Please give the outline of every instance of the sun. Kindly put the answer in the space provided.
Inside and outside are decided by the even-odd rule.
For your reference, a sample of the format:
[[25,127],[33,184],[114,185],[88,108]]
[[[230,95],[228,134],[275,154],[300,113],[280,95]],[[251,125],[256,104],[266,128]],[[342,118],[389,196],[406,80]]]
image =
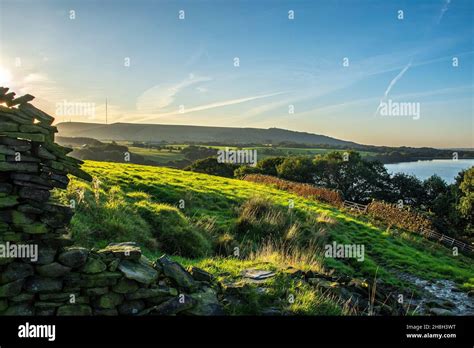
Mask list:
[[9,83],[10,84],[12,77],[12,76],[9,70],[0,66],[0,86],[8,87]]

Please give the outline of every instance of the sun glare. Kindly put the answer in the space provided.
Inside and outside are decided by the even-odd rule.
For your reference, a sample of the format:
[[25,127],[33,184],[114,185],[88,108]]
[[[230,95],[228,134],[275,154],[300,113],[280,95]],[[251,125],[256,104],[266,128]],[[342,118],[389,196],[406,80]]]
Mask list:
[[11,82],[11,78],[12,78],[10,71],[2,67],[0,67],[0,86],[8,87],[9,83]]

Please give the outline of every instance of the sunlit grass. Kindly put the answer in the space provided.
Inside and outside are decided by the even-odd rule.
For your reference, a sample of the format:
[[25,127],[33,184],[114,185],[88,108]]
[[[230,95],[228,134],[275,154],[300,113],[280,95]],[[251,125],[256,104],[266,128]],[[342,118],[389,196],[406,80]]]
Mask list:
[[[83,201],[78,203],[77,212],[72,222],[72,231],[78,242],[88,245],[103,244],[107,241],[136,241],[152,253],[163,252],[154,235],[156,222],[137,213],[137,202],[148,201],[146,208],[151,211],[155,204],[173,207],[183,217],[190,228],[199,230],[213,245],[236,243],[235,227],[240,206],[257,196],[270,201],[273,207],[288,214],[289,201],[295,202],[291,213],[291,223],[285,232],[287,236],[300,241],[299,248],[310,250],[311,244],[307,240],[324,234],[325,240],[351,244],[363,244],[365,248],[365,262],[324,258],[318,261],[322,268],[334,269],[345,274],[372,279],[378,267],[378,278],[397,285],[403,284],[398,275],[407,272],[424,279],[450,279],[467,289],[472,288],[474,273],[472,259],[462,255],[454,256],[450,249],[411,233],[376,226],[363,217],[354,217],[331,206],[311,200],[261,184],[166,168],[126,164],[86,161],[83,168],[102,182],[97,190],[89,184],[73,179],[66,193],[57,193],[65,203],[72,199],[80,200],[80,190],[84,191]],[[263,255],[273,263],[278,264],[283,261],[273,258],[268,250]],[[306,227],[314,226],[314,233]],[[276,221],[275,215],[268,221]],[[184,202],[184,207],[180,207],[180,202]],[[306,238],[300,236],[304,231]]]

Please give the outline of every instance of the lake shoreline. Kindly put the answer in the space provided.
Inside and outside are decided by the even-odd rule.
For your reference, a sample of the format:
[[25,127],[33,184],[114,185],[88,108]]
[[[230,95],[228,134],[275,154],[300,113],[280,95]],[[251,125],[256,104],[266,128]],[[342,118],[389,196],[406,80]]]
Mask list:
[[[406,163],[422,161],[446,160],[453,160],[452,157],[435,157],[437,158],[429,157],[418,157],[414,158],[410,157],[411,158],[405,158],[401,160],[392,160],[394,161],[389,160],[385,161],[381,161],[381,163],[385,165],[388,164],[395,164]],[[474,157],[462,157],[464,158],[460,158],[457,160],[474,160]]]
[[383,165],[391,176],[397,173],[402,173],[408,175],[413,175],[420,180],[425,180],[433,175],[437,175],[443,179],[446,183],[451,184],[455,182],[456,178],[461,171],[468,169],[474,166],[474,159],[467,159],[463,158],[458,160],[448,159],[436,159],[424,160],[410,161],[386,164]]

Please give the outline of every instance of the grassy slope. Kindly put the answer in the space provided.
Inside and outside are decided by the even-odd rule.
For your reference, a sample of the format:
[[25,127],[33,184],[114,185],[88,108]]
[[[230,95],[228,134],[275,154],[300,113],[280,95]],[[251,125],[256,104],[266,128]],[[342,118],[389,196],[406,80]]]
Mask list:
[[[190,172],[158,167],[87,161],[83,168],[101,181],[98,200],[106,200],[101,204],[108,210],[99,217],[76,214],[72,225],[75,232],[95,225],[99,228],[106,226],[110,229],[116,229],[119,239],[141,241],[140,237],[152,231],[154,227],[142,219],[136,219],[133,204],[140,200],[177,205],[180,199],[184,199],[186,203],[183,213],[194,221],[212,221],[214,234],[224,235],[230,231],[236,220],[236,207],[255,195],[267,196],[276,205],[286,208],[290,199],[294,201],[295,207],[293,212],[295,219],[316,218],[329,235],[330,240],[348,244],[361,243],[365,244],[365,262],[353,260],[344,262],[334,259],[324,259],[324,266],[349,275],[374,279],[375,275],[387,282],[396,285],[406,285],[396,276],[401,272],[410,273],[424,279],[451,279],[466,289],[474,288],[474,272],[471,259],[461,255],[455,257],[450,254],[450,250],[413,234],[392,232],[378,227],[325,204],[315,202],[265,185]],[[183,262],[198,264],[219,274],[215,266],[225,273],[225,269],[231,266],[237,269],[242,265],[234,259],[210,258]],[[91,235],[89,240],[79,239],[81,243],[103,244],[116,236],[105,235],[103,242],[99,237]],[[74,179],[69,188],[69,200],[79,186],[91,186]],[[157,256],[152,245],[145,245],[150,255]],[[121,196],[122,200],[113,198]]]

